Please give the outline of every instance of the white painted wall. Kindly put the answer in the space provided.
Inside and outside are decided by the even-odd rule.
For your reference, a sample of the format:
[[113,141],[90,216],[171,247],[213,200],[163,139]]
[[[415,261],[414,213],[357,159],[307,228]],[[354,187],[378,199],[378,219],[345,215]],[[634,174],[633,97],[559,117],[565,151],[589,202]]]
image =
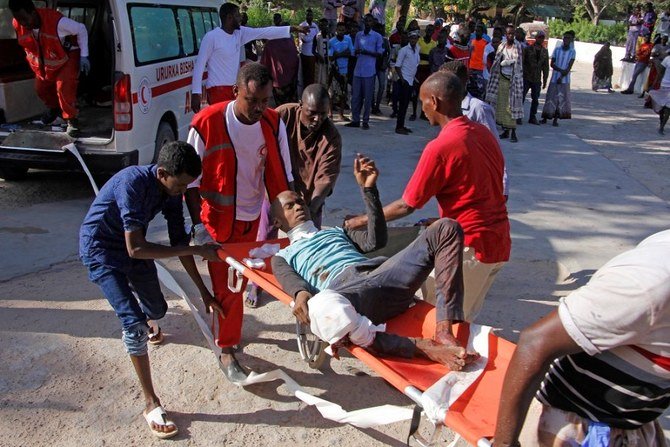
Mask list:
[[[634,63],[621,61],[625,54],[625,47],[611,47],[612,53],[613,67],[621,70],[616,70],[613,79],[613,84],[619,88],[626,89],[632,77]],[[576,61],[585,63],[592,64],[596,53],[601,49],[602,44],[587,43],[575,41]],[[638,77],[634,90],[637,94],[641,93],[643,87],[649,74],[649,68],[643,74]],[[556,45],[562,45],[562,39],[549,38],[548,49],[550,57]],[[619,71],[618,84],[617,81],[617,71]]]
[[[576,61],[592,64],[596,53],[601,49],[602,45],[598,44],[575,41],[574,43],[576,52]],[[614,68],[621,68],[622,64],[621,60],[625,55],[625,48],[621,47],[611,46],[613,65]],[[548,45],[549,55],[551,55],[555,46],[562,43],[562,39],[550,38]]]

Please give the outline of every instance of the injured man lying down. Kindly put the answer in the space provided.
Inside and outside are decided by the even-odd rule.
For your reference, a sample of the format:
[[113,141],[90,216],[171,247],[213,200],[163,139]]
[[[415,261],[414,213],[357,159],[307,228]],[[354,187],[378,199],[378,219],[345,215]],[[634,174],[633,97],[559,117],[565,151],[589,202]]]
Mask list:
[[[431,225],[408,246],[391,258],[379,257],[369,259],[362,255],[383,247],[387,240],[387,229],[376,184],[379,173],[373,161],[359,154],[354,161],[354,176],[362,191],[368,217],[367,229],[347,230],[336,228],[317,230],[310,218],[308,208],[298,194],[288,191],[282,192],[272,204],[273,224],[288,234],[290,245],[277,253],[272,259],[273,273],[283,288],[295,301],[293,312],[301,323],[309,324],[314,334],[334,347],[348,341],[381,355],[409,358],[416,356],[428,358],[457,371],[478,358],[478,353],[468,352],[455,340],[451,324],[463,320],[463,282],[461,269],[463,246],[462,229],[455,220],[441,219]],[[414,302],[414,296],[434,267],[436,280],[436,332],[433,340],[407,338],[383,332],[384,322],[406,311]]]

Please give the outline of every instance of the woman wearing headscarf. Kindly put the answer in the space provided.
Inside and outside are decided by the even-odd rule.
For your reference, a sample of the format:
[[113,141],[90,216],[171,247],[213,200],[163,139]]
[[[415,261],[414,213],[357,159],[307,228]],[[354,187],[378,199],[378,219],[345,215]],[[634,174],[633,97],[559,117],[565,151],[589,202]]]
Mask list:
[[607,89],[608,93],[613,93],[611,80],[613,73],[612,53],[609,42],[604,42],[602,48],[595,54],[593,65],[592,90],[596,91],[600,89]]

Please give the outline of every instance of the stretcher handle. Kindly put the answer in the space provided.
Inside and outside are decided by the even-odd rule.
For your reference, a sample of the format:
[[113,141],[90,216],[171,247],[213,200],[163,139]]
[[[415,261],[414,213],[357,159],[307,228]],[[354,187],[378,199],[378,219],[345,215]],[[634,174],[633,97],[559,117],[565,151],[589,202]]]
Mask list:
[[233,293],[239,293],[242,289],[243,284],[244,282],[244,278],[242,274],[233,267],[231,265],[228,270],[228,286],[229,290]]
[[228,286],[229,290],[233,293],[239,293],[242,289],[244,281],[244,277],[243,274],[246,268],[244,265],[233,258],[229,256],[225,257],[225,262],[229,264],[228,273]]

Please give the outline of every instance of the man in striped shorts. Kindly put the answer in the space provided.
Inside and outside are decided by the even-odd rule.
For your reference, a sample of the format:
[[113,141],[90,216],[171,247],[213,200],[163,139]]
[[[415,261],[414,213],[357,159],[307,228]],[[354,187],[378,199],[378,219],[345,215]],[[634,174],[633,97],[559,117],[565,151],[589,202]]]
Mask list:
[[503,387],[495,437],[495,446],[523,445],[528,446],[581,445],[643,447],[668,445],[658,420],[670,404],[670,229],[646,238],[635,248],[612,259],[594,274],[590,282],[561,300],[558,309],[522,332],[517,349],[511,361]]

